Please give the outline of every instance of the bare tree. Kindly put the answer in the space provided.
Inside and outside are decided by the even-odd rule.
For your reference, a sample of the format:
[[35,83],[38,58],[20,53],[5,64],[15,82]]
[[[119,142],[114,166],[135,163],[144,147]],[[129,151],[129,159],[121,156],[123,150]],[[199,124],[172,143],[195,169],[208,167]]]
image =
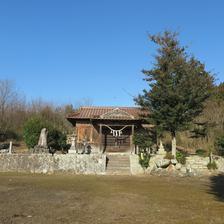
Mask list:
[[93,100],[90,98],[82,98],[78,100],[77,100],[74,105],[75,110],[76,109],[80,107],[87,106],[92,106],[93,104]]
[[0,140],[5,140],[8,138],[13,138],[16,136],[18,137],[21,133],[23,124],[27,117],[26,103],[25,98],[20,94],[19,93],[15,86],[13,81],[7,80],[0,80]]
[[[0,79],[0,141],[4,141],[7,139],[17,137],[22,137],[23,133],[23,128],[25,121],[31,117],[37,116],[41,118],[50,122],[56,129],[61,131],[65,133],[70,132],[73,130],[71,125],[66,119],[67,114],[73,112],[73,105],[61,105],[59,106],[49,102],[44,101],[40,98],[30,102],[26,102],[25,98],[16,88],[13,81]],[[92,104],[92,100],[87,98],[83,98],[76,102],[75,108],[82,106],[88,106]]]
[[14,104],[16,103],[17,99],[17,92],[15,91],[14,84],[12,81],[8,80],[0,80],[0,130],[4,132],[7,128],[7,113],[13,105]]

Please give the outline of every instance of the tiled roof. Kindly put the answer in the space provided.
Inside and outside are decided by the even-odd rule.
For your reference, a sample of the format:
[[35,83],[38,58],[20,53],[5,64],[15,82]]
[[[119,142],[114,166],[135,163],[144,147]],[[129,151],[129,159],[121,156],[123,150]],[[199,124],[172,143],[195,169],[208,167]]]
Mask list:
[[146,112],[137,107],[81,107],[73,113],[66,118],[71,119],[116,119],[133,120],[137,120],[142,118],[142,115],[146,114]]

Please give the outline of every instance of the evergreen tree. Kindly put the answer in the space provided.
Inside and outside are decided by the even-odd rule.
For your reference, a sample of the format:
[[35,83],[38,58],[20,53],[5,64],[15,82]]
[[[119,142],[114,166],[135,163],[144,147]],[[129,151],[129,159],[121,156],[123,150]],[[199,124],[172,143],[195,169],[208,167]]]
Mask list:
[[214,78],[210,73],[205,70],[205,65],[194,57],[186,53],[186,48],[181,46],[176,33],[166,31],[162,34],[154,35],[149,36],[150,40],[158,46],[157,53],[155,56],[155,61],[151,70],[142,70],[145,75],[145,80],[149,86],[149,90],[143,90],[143,94],[139,95],[136,99],[136,103],[145,109],[150,109],[150,114],[148,120],[153,121],[158,128],[164,131],[170,131],[172,138],[172,155],[176,156],[176,132],[185,129],[190,122],[203,111],[203,103],[210,95],[211,89],[213,85]]

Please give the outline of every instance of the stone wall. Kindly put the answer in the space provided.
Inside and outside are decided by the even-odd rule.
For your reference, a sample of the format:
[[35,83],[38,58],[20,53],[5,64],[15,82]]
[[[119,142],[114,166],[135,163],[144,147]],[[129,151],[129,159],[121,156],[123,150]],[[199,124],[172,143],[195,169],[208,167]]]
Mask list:
[[208,173],[208,169],[207,166],[209,162],[209,158],[208,157],[204,157],[195,155],[193,156],[186,157],[186,162],[185,166],[187,170],[187,172],[195,174],[204,174]]
[[[186,157],[186,164],[183,165],[177,162],[177,160],[173,159],[169,160],[164,158],[164,155],[160,155],[156,154],[158,155],[152,155],[149,162],[149,167],[145,170],[143,169],[139,163],[139,159],[138,155],[130,155],[130,166],[131,174],[135,175],[138,174],[145,174],[166,175],[173,174],[183,176],[188,175],[193,176],[208,175],[212,173],[213,172],[208,170],[207,166],[209,162],[209,158],[207,157],[203,157],[195,155],[193,155]],[[224,172],[224,158],[218,156],[214,156],[214,158],[213,158],[217,165],[217,170],[214,171],[216,172]]]
[[214,159],[217,165],[219,172],[224,172],[224,158],[222,157],[214,157]]
[[[92,154],[88,155],[74,154],[56,155],[52,156],[51,154],[0,154],[0,172],[23,172],[40,173],[44,173],[67,172],[77,174],[106,174],[106,155],[100,154]],[[184,165],[179,164],[176,160],[172,160],[164,159],[164,155],[154,155],[150,158],[149,167],[144,171],[139,163],[139,159],[138,155],[130,155],[130,170],[132,175],[147,174],[156,174],[160,175],[164,174],[191,175],[206,175],[212,173],[207,169],[207,165],[209,161],[208,157],[192,156],[186,157],[186,164]],[[215,156],[214,159],[216,163],[218,168],[216,171],[220,172],[224,172],[224,158]]]
[[139,163],[139,156],[137,155],[132,155],[134,154],[130,155],[130,171],[132,175],[135,175],[144,174],[144,171],[142,167]]
[[67,172],[78,174],[105,174],[106,166],[106,156],[101,154],[79,155],[81,154],[63,154],[59,155],[43,154],[0,154],[0,172],[20,172],[43,173]]
[[[203,157],[194,155],[192,156],[186,157],[186,165],[185,165],[188,172],[196,174],[206,174],[208,173],[208,169],[207,166],[209,162],[209,157]],[[213,156],[213,162],[214,160],[217,166],[217,172],[224,172],[224,158],[219,156]]]

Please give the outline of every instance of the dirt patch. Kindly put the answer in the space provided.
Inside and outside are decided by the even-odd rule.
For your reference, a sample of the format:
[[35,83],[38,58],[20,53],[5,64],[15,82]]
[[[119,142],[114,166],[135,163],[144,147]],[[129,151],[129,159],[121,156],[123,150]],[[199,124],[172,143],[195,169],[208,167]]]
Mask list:
[[224,217],[224,204],[212,191],[210,178],[198,178],[148,177],[116,176],[87,176],[65,175],[39,175],[17,174],[0,174],[0,224],[16,223],[14,224],[39,223],[108,223],[179,223],[223,223]]

